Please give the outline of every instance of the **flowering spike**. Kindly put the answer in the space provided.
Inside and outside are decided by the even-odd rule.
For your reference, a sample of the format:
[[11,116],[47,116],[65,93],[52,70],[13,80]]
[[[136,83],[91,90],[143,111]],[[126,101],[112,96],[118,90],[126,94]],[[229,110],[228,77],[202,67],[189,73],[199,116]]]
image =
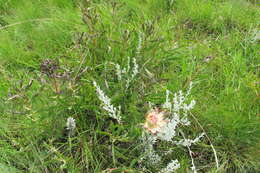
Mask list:
[[106,111],[107,111],[110,117],[117,120],[119,124],[120,122],[121,124],[120,108],[120,107],[117,108],[112,105],[111,103],[111,99],[107,96],[105,95],[104,90],[103,92],[98,84],[94,81],[93,80],[93,85],[95,86],[97,94],[99,99],[103,104],[102,108]]
[[66,128],[68,131],[69,129],[69,136],[73,135],[74,131],[76,127],[75,119],[71,117],[69,117],[68,119],[67,117]]

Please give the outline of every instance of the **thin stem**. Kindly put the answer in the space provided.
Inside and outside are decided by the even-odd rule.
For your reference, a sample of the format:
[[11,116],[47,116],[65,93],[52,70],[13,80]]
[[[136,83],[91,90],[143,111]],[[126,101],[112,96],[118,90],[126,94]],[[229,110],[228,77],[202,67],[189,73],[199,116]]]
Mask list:
[[1,30],[14,26],[26,23],[40,21],[48,21],[53,19],[50,18],[43,18],[39,19],[36,19],[26,20],[18,22],[12,24],[6,25],[2,27],[0,27],[0,31]]
[[112,155],[113,165],[116,166],[115,152],[114,144],[115,140],[113,138],[112,143]]
[[[189,145],[187,145],[188,151],[189,149],[189,154],[191,158],[192,166],[192,170],[195,172],[193,173],[197,173],[196,167],[194,163],[194,158],[193,160],[192,152]],[[184,140],[187,140],[183,132],[180,130],[181,135],[183,136]]]
[[206,137],[209,142],[214,154],[216,164],[217,170],[219,167],[219,162],[218,158],[217,153],[209,137],[203,127],[199,122],[197,118],[191,113],[192,116],[200,127],[204,133]]

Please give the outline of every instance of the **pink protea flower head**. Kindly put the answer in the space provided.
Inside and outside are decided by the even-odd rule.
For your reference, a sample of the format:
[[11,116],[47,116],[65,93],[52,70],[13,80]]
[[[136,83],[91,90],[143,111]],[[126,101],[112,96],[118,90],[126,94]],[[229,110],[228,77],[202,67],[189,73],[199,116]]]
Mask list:
[[151,110],[146,114],[146,120],[143,127],[147,129],[147,130],[153,134],[154,134],[158,133],[161,129],[162,127],[166,125],[168,121],[165,117],[166,116],[166,112],[159,109],[159,108],[155,108]]

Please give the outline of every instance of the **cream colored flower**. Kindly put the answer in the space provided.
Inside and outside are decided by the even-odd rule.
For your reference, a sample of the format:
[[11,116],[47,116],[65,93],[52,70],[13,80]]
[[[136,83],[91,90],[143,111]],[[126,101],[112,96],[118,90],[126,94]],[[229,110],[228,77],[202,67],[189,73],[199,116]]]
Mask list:
[[167,124],[168,120],[166,118],[165,120],[166,112],[164,111],[159,110],[159,108],[156,108],[150,111],[146,114],[146,120],[143,127],[147,129],[149,131],[154,134],[158,133],[161,129],[161,128]]

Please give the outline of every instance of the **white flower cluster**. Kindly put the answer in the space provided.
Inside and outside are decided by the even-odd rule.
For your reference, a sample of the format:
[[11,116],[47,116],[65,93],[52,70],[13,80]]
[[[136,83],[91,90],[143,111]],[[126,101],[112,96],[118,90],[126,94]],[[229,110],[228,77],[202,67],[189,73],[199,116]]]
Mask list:
[[[137,63],[136,58],[133,58],[132,65],[133,63],[133,67],[131,67],[130,63],[130,59],[128,56],[128,64],[126,68],[122,68],[119,64],[115,64],[116,70],[116,74],[119,81],[122,81],[123,77],[123,75],[130,75],[132,77],[127,77],[126,82],[126,88],[128,88],[131,82],[136,76],[139,72],[139,65]],[[131,69],[131,73],[129,74],[129,73]]]
[[[173,98],[170,98],[170,91],[166,89],[166,99],[164,105],[163,103],[163,108],[167,110],[170,116],[164,118],[159,111],[157,115],[153,115],[150,119],[145,120],[151,125],[147,128],[151,133],[153,130],[153,128],[157,127],[159,122],[159,125],[163,125],[157,133],[146,134],[151,137],[144,138],[145,141],[153,136],[153,142],[150,143],[150,145],[146,144],[145,152],[149,153],[145,157],[151,157],[151,155],[155,155],[156,153],[154,150],[153,146],[156,140],[160,140],[169,142],[173,144],[182,146],[187,147],[190,153],[191,158],[192,162],[192,168],[193,172],[196,172],[196,168],[191,153],[190,146],[198,142],[204,135],[203,133],[194,139],[186,139],[183,133],[181,133],[183,139],[177,141],[174,137],[178,135],[181,131],[180,126],[181,125],[189,126],[191,124],[188,118],[188,114],[190,110],[194,107],[196,102],[192,99],[188,105],[187,102],[187,97],[190,93],[192,86],[192,82],[186,94],[181,91],[175,93]],[[162,173],[164,172],[169,173],[167,172],[172,172],[180,167],[180,165],[177,160],[172,160],[167,167],[161,170]],[[160,156],[156,159],[159,161],[161,160]],[[146,121],[145,125],[148,123]],[[148,143],[149,141],[145,142]]]
[[171,140],[172,142],[173,137],[176,136],[176,128],[180,121],[179,118],[179,117],[176,113],[173,118],[168,120],[168,122],[161,130],[157,135],[158,138],[162,140],[170,142]]
[[139,71],[138,72],[139,67],[137,63],[135,58],[133,58],[133,64],[134,66],[133,67],[132,76],[131,76],[133,80],[134,78],[138,73]]
[[147,154],[147,156],[149,163],[154,164],[152,165],[157,164],[160,162],[161,162],[161,158],[152,148]]
[[116,107],[111,104],[111,99],[107,96],[105,94],[101,89],[99,85],[94,81],[93,84],[94,85],[96,89],[97,95],[99,99],[103,104],[102,107],[105,111],[107,111],[110,117],[118,121],[118,123],[121,123],[121,117],[120,115],[121,111],[121,107]]
[[156,136],[153,136],[145,132],[143,132],[142,137],[142,142],[145,149],[145,153],[144,157],[141,158],[141,161],[146,160],[151,164],[156,164],[160,162],[161,161],[161,157],[155,152],[154,147],[153,147],[156,142],[157,139]]
[[[101,89],[99,85],[94,81],[93,84],[96,89],[96,92],[99,99],[103,104],[102,103],[102,108],[106,111],[107,111],[110,117],[118,121],[118,123],[121,123],[121,108],[120,106],[116,107],[115,106],[111,104],[111,100]],[[137,63],[135,58],[133,58],[132,65],[133,63],[133,67],[131,67],[130,63],[130,59],[128,56],[128,60],[127,67],[125,68],[123,68],[118,64],[111,63],[115,65],[116,69],[116,74],[119,81],[121,81],[126,78],[126,88],[128,88],[131,82],[136,76],[139,72],[139,66]],[[126,76],[123,76],[124,75]],[[128,77],[129,76],[131,77]]]
[[[133,63],[132,71],[130,75],[132,77],[128,77],[126,80],[126,88],[128,88],[131,82],[136,76],[139,72],[139,65],[137,63],[136,58],[133,58],[132,65]],[[129,68],[131,68],[130,63],[130,59],[128,56],[128,59],[127,68],[122,68],[119,64],[115,64],[116,68],[116,74],[118,78],[119,81],[123,80],[122,79],[122,75],[124,74],[128,74],[131,69]],[[143,36],[142,32],[141,34],[140,32],[138,39],[138,44],[136,49],[136,53],[137,57],[138,57],[142,48]]]
[[166,119],[168,121],[167,125],[165,125],[157,135],[158,138],[162,140],[168,141],[172,141],[173,138],[176,134],[176,129],[179,124],[185,125],[188,126],[191,124],[189,120],[188,119],[188,113],[195,105],[195,100],[193,100],[188,104],[185,103],[186,101],[187,96],[189,95],[192,87],[192,82],[186,94],[184,95],[182,91],[178,91],[180,92],[174,94],[174,98],[172,100],[170,97],[170,91],[168,90],[166,90],[166,100],[164,104],[163,103],[163,108],[168,110],[170,113],[170,117]]
[[126,72],[125,69],[121,69],[121,66],[118,64],[114,65],[116,66],[116,74],[118,78],[119,81],[123,80],[122,79],[122,74]]
[[69,136],[73,135],[74,131],[76,127],[75,119],[71,117],[69,117],[68,119],[67,117],[66,128],[69,132]]
[[206,134],[203,133],[199,135],[199,136],[192,140],[193,139],[183,139],[179,141],[176,141],[175,144],[177,145],[181,145],[187,147],[189,147],[193,144],[197,143],[200,139],[201,138]]
[[170,96],[170,91],[168,90],[166,90],[166,100],[164,104],[163,103],[163,108],[168,109],[170,112],[172,109],[172,103],[170,101],[169,94]]
[[178,160],[172,160],[167,166],[167,167],[163,169],[158,173],[171,173],[180,168],[180,164]]

